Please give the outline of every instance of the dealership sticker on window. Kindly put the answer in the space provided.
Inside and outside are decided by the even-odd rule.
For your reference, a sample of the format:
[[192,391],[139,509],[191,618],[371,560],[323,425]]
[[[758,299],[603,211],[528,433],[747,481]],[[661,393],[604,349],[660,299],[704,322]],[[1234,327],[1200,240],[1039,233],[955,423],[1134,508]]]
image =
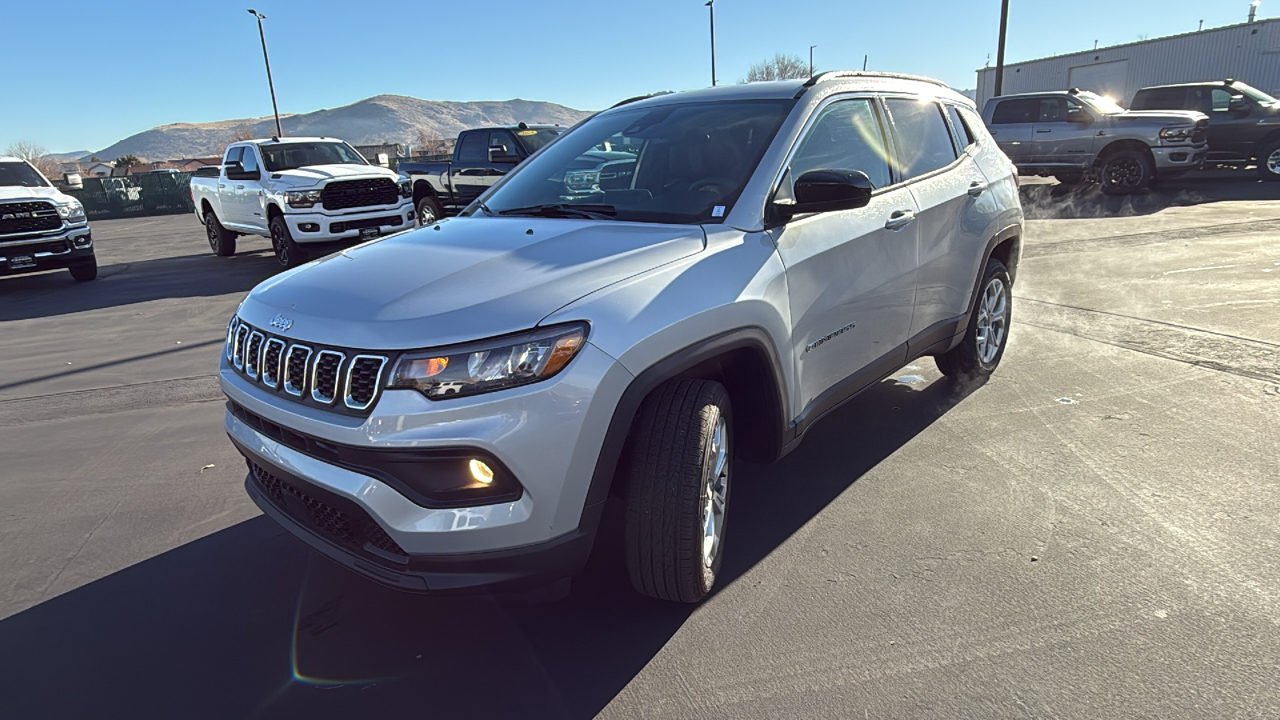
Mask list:
[[723,217],[725,213],[725,206],[714,206],[712,213],[712,217]]
[[529,136],[538,134],[536,130],[525,130],[521,131],[517,131],[517,136]]

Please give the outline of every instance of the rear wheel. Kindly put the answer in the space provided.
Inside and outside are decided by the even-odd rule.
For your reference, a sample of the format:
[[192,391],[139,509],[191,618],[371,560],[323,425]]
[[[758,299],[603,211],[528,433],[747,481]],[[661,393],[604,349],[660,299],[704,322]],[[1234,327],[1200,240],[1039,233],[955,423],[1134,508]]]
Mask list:
[[1101,188],[1104,193],[1112,195],[1129,194],[1148,187],[1154,176],[1152,160],[1146,153],[1129,149],[1121,149],[1108,154],[1101,162],[1098,177]]
[[442,212],[438,204],[434,198],[428,196],[420,199],[417,204],[417,212],[419,223],[423,226],[433,223],[442,218]]
[[1083,173],[1059,173],[1054,175],[1060,184],[1065,185],[1076,185],[1082,182],[1084,178]]
[[721,565],[732,456],[732,419],[729,395],[721,384],[708,380],[686,379],[670,381],[656,389],[643,404],[629,450],[627,474],[625,552],[630,579],[637,592],[664,600],[691,603],[700,601],[713,587]]
[[270,222],[270,228],[272,244],[278,263],[283,268],[291,268],[306,261],[306,252],[293,240],[287,225],[282,216],[277,215]]
[[944,375],[963,382],[973,382],[990,376],[1001,360],[1007,343],[1011,314],[1011,282],[1006,268],[999,260],[992,258],[988,262],[980,287],[979,295],[969,319],[966,333],[960,344],[946,353],[935,357],[935,364]]
[[1280,181],[1280,140],[1276,140],[1265,146],[1258,156],[1258,162],[1257,167],[1259,175],[1265,180],[1270,181]]
[[68,268],[70,273],[75,281],[80,282],[86,282],[96,279],[98,272],[96,261],[96,257],[91,257],[89,262]]
[[205,218],[206,233],[210,248],[216,256],[232,256],[236,250],[236,235],[226,230],[221,224],[214,213],[211,211],[206,213]]

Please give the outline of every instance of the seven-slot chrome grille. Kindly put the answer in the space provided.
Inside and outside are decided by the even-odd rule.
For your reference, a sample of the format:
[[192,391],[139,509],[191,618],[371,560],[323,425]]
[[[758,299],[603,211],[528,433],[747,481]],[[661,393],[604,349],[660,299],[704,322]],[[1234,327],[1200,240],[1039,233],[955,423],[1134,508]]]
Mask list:
[[364,415],[376,402],[390,363],[389,356],[340,348],[316,346],[272,335],[240,321],[237,317],[229,324],[225,351],[229,362],[234,369],[249,380],[298,402],[346,413]]

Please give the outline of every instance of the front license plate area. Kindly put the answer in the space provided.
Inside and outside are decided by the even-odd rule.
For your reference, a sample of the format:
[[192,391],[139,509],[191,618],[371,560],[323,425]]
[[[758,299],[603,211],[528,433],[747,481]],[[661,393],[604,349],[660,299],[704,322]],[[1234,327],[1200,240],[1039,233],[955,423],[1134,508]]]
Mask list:
[[372,239],[378,237],[380,234],[380,229],[376,227],[372,227],[370,228],[361,228],[359,237],[363,240]]
[[10,269],[22,269],[35,267],[36,263],[34,257],[30,255],[17,255],[9,257],[8,262]]

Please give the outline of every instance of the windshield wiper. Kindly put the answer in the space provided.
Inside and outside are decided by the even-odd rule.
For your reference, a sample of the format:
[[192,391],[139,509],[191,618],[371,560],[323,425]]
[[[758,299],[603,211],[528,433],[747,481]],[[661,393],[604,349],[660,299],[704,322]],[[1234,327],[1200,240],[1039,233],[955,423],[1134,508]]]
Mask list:
[[571,217],[593,219],[613,219],[618,212],[613,205],[599,204],[545,204],[499,211],[497,215],[508,216],[520,216],[566,218]]

